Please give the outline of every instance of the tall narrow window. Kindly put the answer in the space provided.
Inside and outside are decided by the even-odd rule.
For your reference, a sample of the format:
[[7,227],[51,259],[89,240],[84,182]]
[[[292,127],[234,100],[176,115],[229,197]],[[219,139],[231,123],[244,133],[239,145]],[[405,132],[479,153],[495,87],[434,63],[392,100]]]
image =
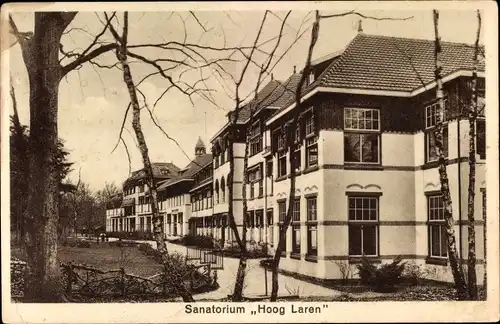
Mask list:
[[283,150],[278,153],[278,177],[281,177],[286,176],[287,172],[287,152]]
[[295,198],[294,201],[293,205],[292,228],[292,252],[295,254],[300,254],[301,239],[300,230],[300,198]]
[[311,255],[316,256],[317,254],[317,197],[311,197],[307,199],[307,240],[307,255]]
[[271,246],[275,245],[274,244],[274,240],[273,219],[273,209],[269,209],[266,211],[267,225],[268,241]]
[[477,122],[476,123],[476,138],[477,154],[479,155],[480,159],[486,159],[486,138],[485,119],[483,118],[478,118]]
[[344,108],[344,156],[345,162],[358,163],[371,163],[375,164],[380,163],[380,118],[378,109],[358,108]]
[[[436,144],[437,122],[439,111],[438,103],[436,102],[425,107],[425,134],[426,156],[426,162],[438,161],[438,156]],[[443,151],[445,157],[449,156],[448,155],[448,127],[446,118],[448,109],[447,108],[447,99],[444,100],[445,111],[443,123]]]
[[250,155],[252,156],[262,151],[262,137],[261,130],[260,121],[256,121],[252,126],[250,130],[249,138],[250,146]]
[[[286,201],[283,201],[278,203],[279,223],[279,231],[280,233],[283,229],[284,228],[283,223],[286,217]],[[286,246],[286,234],[285,232],[283,246],[284,246],[283,250],[285,253],[287,249]]]
[[428,209],[428,223],[429,251],[429,256],[436,258],[447,258],[447,237],[445,223],[444,212],[444,208],[443,201],[441,195],[432,195],[427,197]]
[[378,256],[378,197],[368,197],[348,196],[348,210],[349,232],[349,255],[352,256]]

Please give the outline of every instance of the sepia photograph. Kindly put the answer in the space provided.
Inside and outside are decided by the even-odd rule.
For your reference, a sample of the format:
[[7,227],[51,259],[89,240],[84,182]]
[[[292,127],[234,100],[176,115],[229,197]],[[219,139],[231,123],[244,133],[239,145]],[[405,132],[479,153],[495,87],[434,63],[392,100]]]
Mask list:
[[1,159],[2,185],[2,319],[9,323],[231,322],[414,321],[499,320],[498,105],[498,17],[494,1],[441,2],[372,2],[98,3],[13,3],[2,6]]

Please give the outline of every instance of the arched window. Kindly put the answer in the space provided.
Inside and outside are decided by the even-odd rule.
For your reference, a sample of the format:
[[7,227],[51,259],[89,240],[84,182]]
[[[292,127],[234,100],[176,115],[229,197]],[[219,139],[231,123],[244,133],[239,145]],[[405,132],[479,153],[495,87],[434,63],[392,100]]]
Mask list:
[[225,181],[223,176],[221,179],[221,201],[222,203],[225,202]]
[[215,184],[214,190],[215,202],[217,205],[219,202],[219,183],[218,179],[216,179]]

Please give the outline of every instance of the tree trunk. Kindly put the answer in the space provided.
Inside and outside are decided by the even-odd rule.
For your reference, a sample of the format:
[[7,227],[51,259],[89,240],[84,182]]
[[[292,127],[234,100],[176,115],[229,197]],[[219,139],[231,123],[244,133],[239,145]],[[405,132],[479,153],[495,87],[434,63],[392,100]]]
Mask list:
[[[13,169],[17,169],[20,174],[16,174],[17,181],[11,178],[11,212],[14,214],[10,221],[15,223],[15,242],[23,246],[22,242],[24,235],[24,217],[27,207],[27,202],[26,198],[28,194],[29,165],[28,146],[26,139],[24,128],[21,124],[19,117],[17,106],[17,101],[12,78],[10,78],[10,93],[14,112],[13,117],[13,122],[14,134],[9,135],[14,139],[17,152],[17,159],[13,161],[11,157],[11,173]],[[11,156],[13,149],[11,146]],[[13,165],[13,163],[18,163],[18,165]]]
[[469,121],[469,175],[468,198],[468,277],[468,293],[471,300],[477,300],[477,287],[476,264],[475,237],[475,221],[474,217],[475,207],[475,190],[476,158],[476,150],[475,146],[476,134],[475,130],[477,117],[477,79],[479,46],[479,42],[481,26],[481,18],[479,10],[478,13],[478,24],[473,63],[473,71],[471,83],[471,99],[468,117]]
[[140,108],[135,86],[132,76],[126,53],[126,42],[117,52],[117,57],[121,64],[123,69],[123,73],[124,81],[128,89],[133,111],[133,118],[132,125],[137,139],[143,162],[144,169],[151,199],[151,206],[154,235],[158,251],[161,253],[163,265],[169,270],[164,272],[167,277],[167,281],[173,284],[177,292],[182,298],[184,302],[193,302],[194,300],[191,294],[184,285],[182,279],[182,274],[175,272],[173,267],[169,264],[170,260],[164,238],[163,231],[162,222],[160,218],[157,197],[156,184],[154,181],[153,172],[148,152],[147,144],[142,130],[140,118]]
[[26,231],[25,240],[27,255],[28,276],[25,287],[25,302],[53,302],[62,300],[62,291],[60,281],[60,271],[57,259],[57,233],[59,218],[58,210],[59,194],[58,190],[59,184],[56,163],[58,136],[57,118],[58,112],[58,88],[61,77],[61,67],[59,63],[59,44],[62,33],[74,16],[65,19],[65,13],[35,13],[35,31],[31,40],[21,45],[26,66],[28,71],[30,86],[30,183],[28,193],[28,208],[25,220],[25,227]]
[[450,194],[448,177],[446,167],[446,161],[444,156],[443,143],[443,121],[445,116],[444,105],[443,81],[441,75],[442,68],[441,55],[441,46],[438,26],[439,18],[439,14],[437,10],[433,10],[435,38],[435,78],[437,86],[436,96],[440,113],[437,114],[436,145],[438,156],[438,167],[444,210],[445,223],[448,241],[448,255],[458,297],[461,301],[467,298],[467,290],[461,266],[459,264],[459,259],[457,253],[453,215],[452,214],[452,202]]
[[[249,145],[249,129],[246,130],[245,143],[244,161],[243,170],[242,193],[243,212],[242,243],[240,247],[241,252],[240,257],[239,263],[232,300],[235,301],[242,301],[243,297],[244,281],[246,273],[247,261],[248,257],[248,253],[246,245],[247,239],[247,225],[248,209],[246,188],[248,181],[247,171],[248,169]],[[253,112],[250,106],[250,120],[248,124],[252,126],[253,118]]]
[[285,220],[279,230],[279,239],[273,260],[272,269],[272,288],[270,301],[274,302],[277,301],[279,288],[278,273],[280,258],[285,246],[286,234],[293,215],[293,211],[295,191],[295,181],[296,177],[295,172],[293,169],[293,153],[297,144],[295,142],[292,133],[297,127],[297,122],[300,115],[301,106],[302,88],[309,73],[313,51],[319,35],[320,21],[319,11],[315,10],[315,20],[312,27],[311,34],[311,40],[309,46],[305,65],[296,88],[295,97],[295,106],[290,124],[285,128],[285,132],[287,147],[289,154],[290,176],[290,185],[288,209]]

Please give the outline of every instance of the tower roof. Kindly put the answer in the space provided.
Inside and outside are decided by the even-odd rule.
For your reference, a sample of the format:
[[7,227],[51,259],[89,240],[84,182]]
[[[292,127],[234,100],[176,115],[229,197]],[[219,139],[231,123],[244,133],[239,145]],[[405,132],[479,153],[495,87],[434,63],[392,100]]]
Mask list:
[[195,146],[195,148],[204,148],[205,146],[205,145],[202,140],[201,137],[199,137],[197,142]]

